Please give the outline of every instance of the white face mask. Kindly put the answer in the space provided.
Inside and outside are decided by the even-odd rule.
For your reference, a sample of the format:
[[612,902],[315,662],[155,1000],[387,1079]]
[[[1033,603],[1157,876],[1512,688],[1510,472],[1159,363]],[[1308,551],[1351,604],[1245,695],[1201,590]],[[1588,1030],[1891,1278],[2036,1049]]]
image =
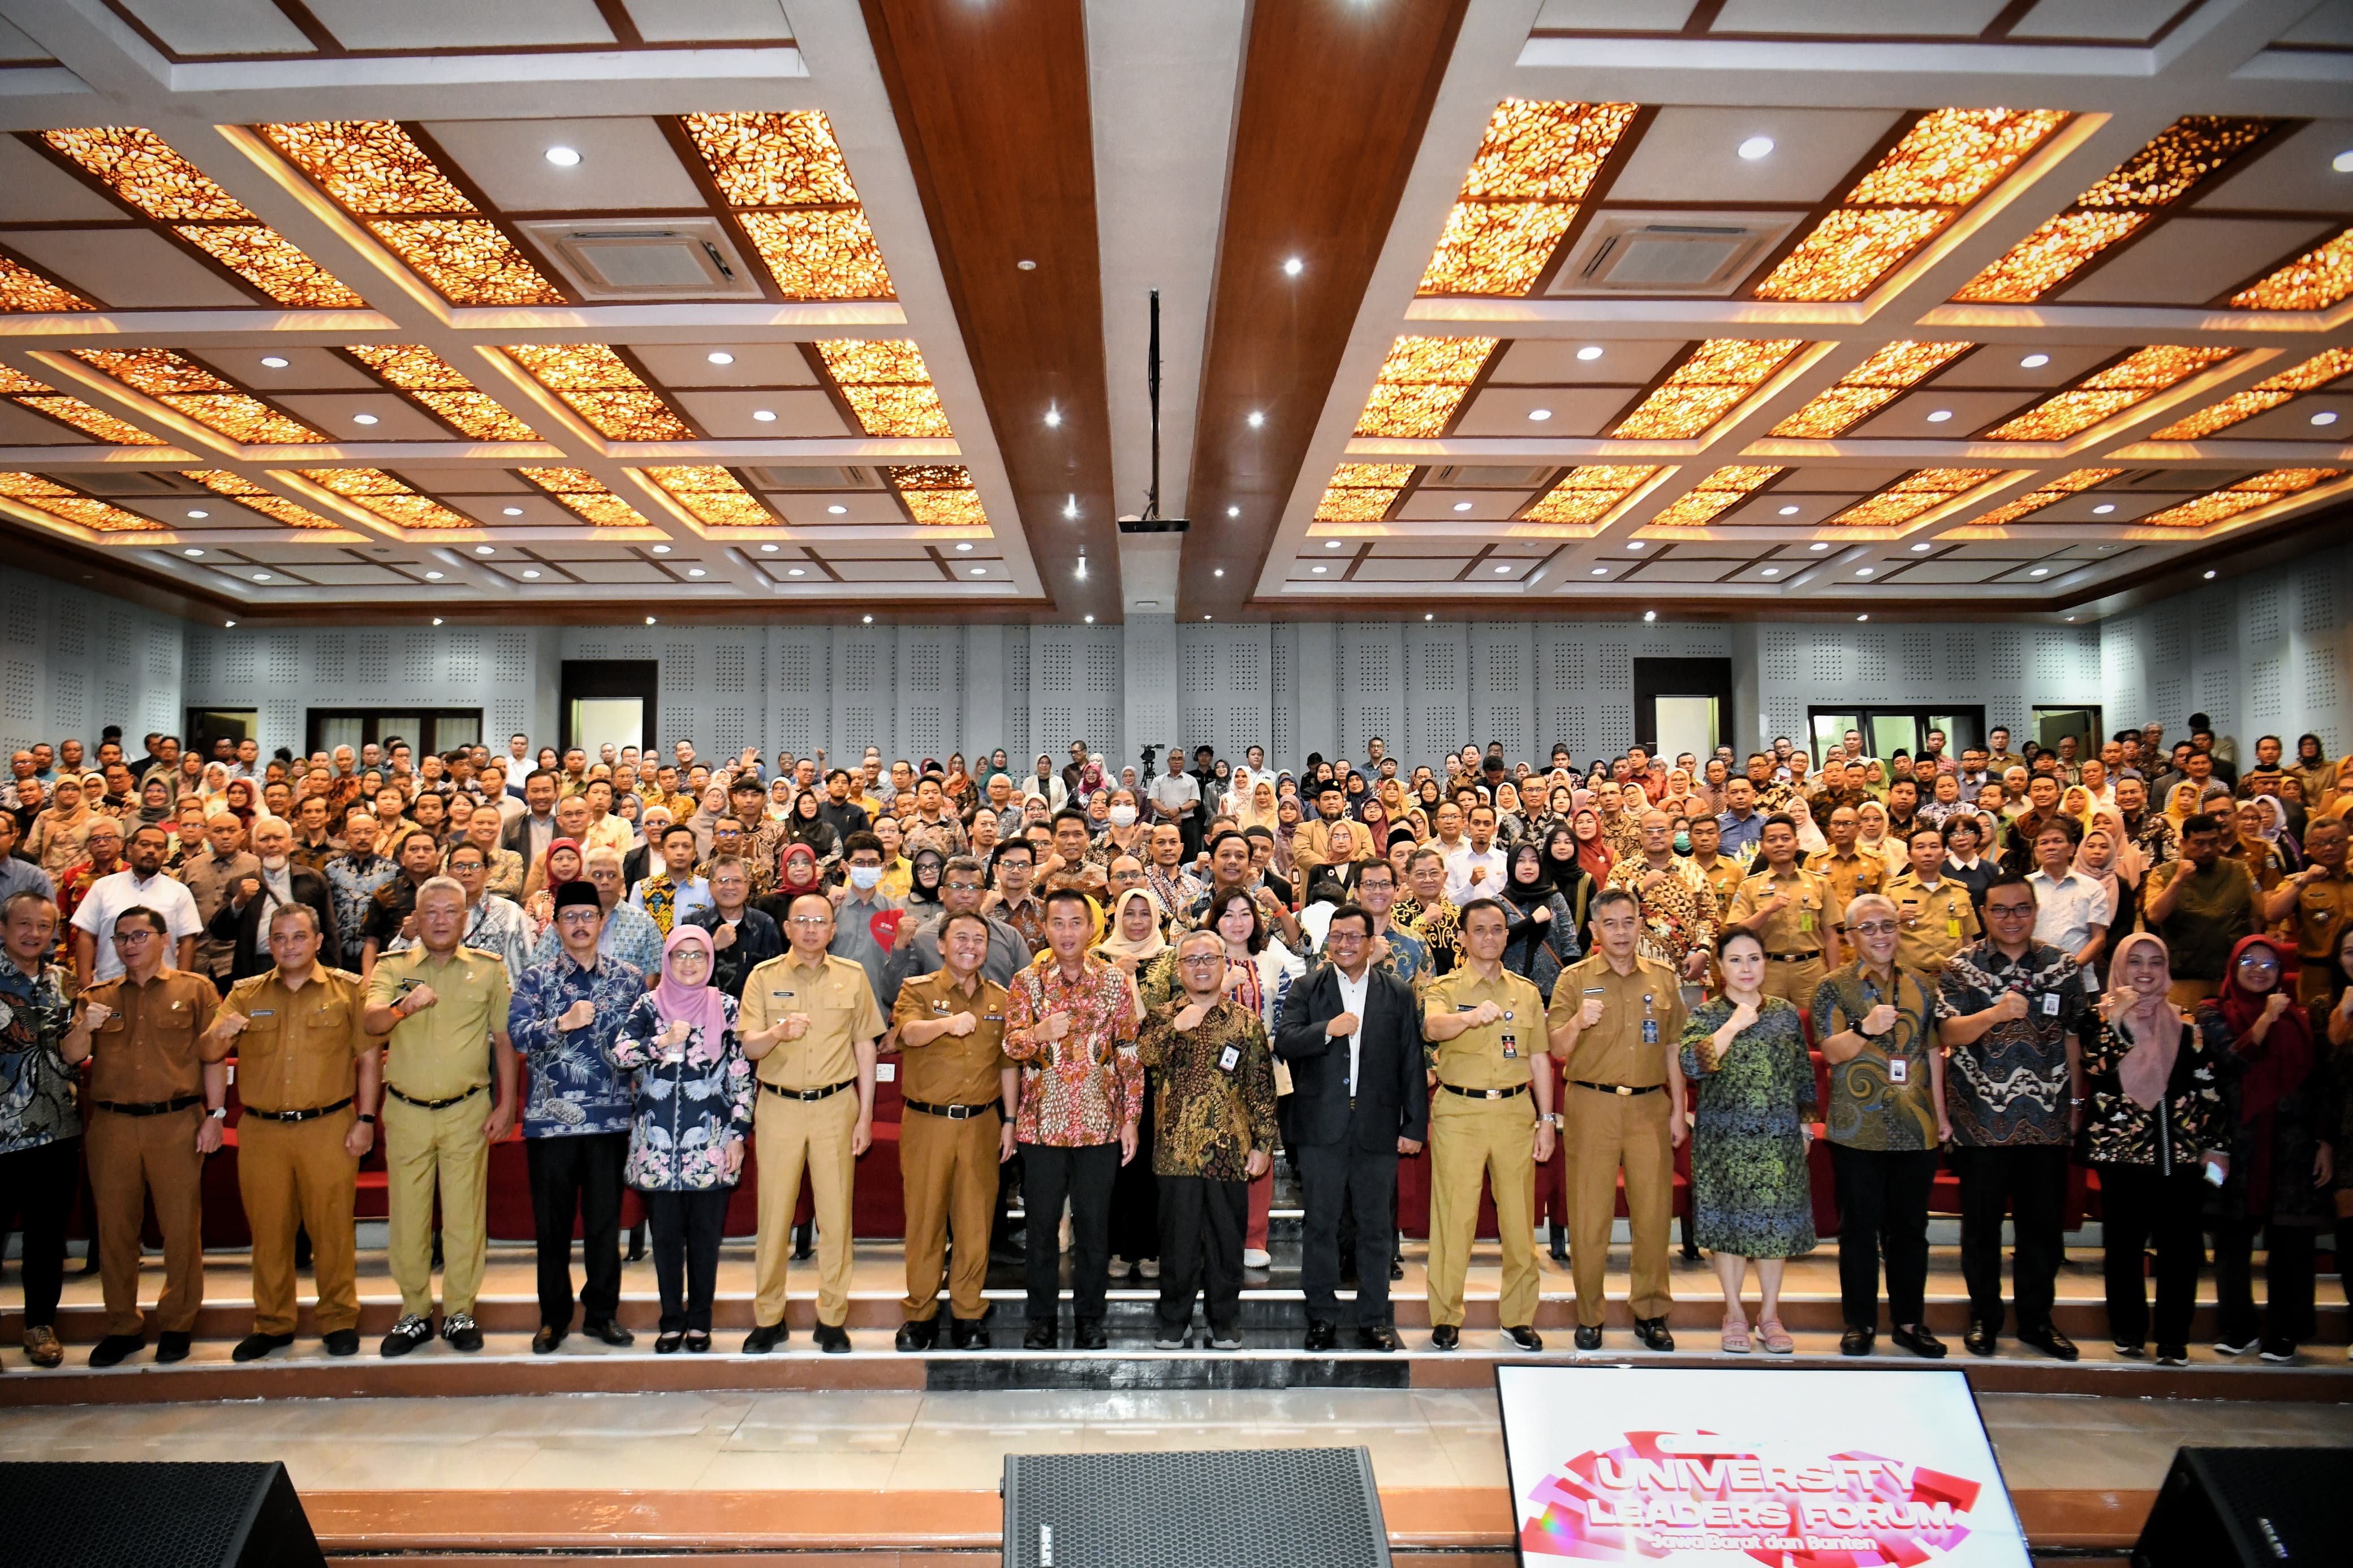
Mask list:
[[849,879],[852,885],[860,890],[871,890],[878,885],[882,876],[882,868],[854,866],[849,869]]
[[1109,808],[1108,816],[1113,826],[1124,829],[1133,825],[1138,816],[1137,809],[1130,805],[1114,805]]

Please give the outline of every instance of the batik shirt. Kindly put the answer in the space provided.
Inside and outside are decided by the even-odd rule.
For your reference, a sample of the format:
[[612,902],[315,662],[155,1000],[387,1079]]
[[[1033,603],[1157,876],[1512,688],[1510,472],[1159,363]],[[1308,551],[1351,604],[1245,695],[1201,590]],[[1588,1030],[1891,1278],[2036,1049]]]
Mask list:
[[[523,1129],[527,1138],[630,1131],[633,1098],[627,1072],[615,1069],[609,1056],[636,1004],[647,994],[642,970],[606,956],[592,972],[561,948],[554,960],[529,967],[515,986],[507,1026],[525,1068]],[[596,1014],[586,1027],[565,1031],[555,1022],[575,1002],[589,1001]]]
[[2067,1046],[2085,1025],[2086,1007],[2080,967],[2052,944],[2031,943],[2024,956],[2013,962],[1989,940],[1966,947],[1948,960],[1939,978],[1939,1018],[1953,1018],[1986,1011],[2008,992],[2025,998],[2027,1014],[2020,1020],[1997,1022],[1974,1043],[1952,1047],[1947,1063],[1947,1111],[1958,1146],[2065,1145],[2071,1139]]
[[[499,958],[507,969],[511,985],[518,985],[533,961],[529,919],[518,905],[503,898],[487,894],[469,910],[467,929],[461,943]],[[397,936],[383,949],[387,953],[406,951],[419,944],[415,937]]]
[[1689,858],[1672,857],[1661,883],[1646,891],[1644,886],[1652,869],[1640,853],[1631,858],[1620,860],[1613,868],[1607,886],[1632,892],[1638,897],[1642,922],[1640,954],[1680,970],[1693,950],[1712,948],[1722,919],[1714,889],[1705,875]]
[[[1077,980],[1065,979],[1059,962],[1050,957],[1018,973],[1010,984],[1004,1052],[1021,1067],[1021,1093],[1016,1130],[1018,1142],[1066,1147],[1111,1143],[1141,1115],[1144,1075],[1135,1052],[1134,1014],[1123,973],[1096,957],[1087,956]],[[1039,1026],[1055,1012],[1069,1015],[1071,1026],[1060,1041],[1049,1041]]]
[[1246,1161],[1252,1151],[1271,1153],[1275,1140],[1275,1089],[1271,1042],[1260,1016],[1233,999],[1221,997],[1192,1031],[1178,1031],[1174,1019],[1189,1003],[1181,993],[1152,1010],[1140,1028],[1138,1059],[1155,1071],[1155,1145],[1152,1156],[1155,1174],[1237,1182],[1246,1180]]
[[329,886],[345,967],[354,966],[364,947],[368,914],[375,894],[398,875],[398,867],[391,858],[371,854],[364,860],[348,853],[328,862],[323,873]]
[[659,1038],[665,1029],[650,994],[638,995],[609,1056],[632,1081],[634,1093],[628,1126],[630,1140],[625,1181],[640,1191],[706,1190],[732,1185],[724,1171],[728,1144],[750,1137],[754,1125],[756,1080],[751,1063],[744,1058],[737,1032],[738,1003],[721,994],[726,1026],[716,1041],[700,1026],[690,1031],[681,1060],[670,1061]]
[[78,1112],[74,1073],[62,1058],[60,1043],[70,1025],[67,972],[57,965],[43,965],[37,976],[26,976],[12,957],[0,957],[0,1155],[79,1136],[83,1128]]
[[630,894],[629,902],[651,918],[661,935],[666,939],[677,920],[689,917],[712,903],[706,878],[691,877],[683,886],[665,871],[643,878]]
[[1817,1039],[1854,1029],[1882,1002],[1896,1008],[1897,1019],[1886,1034],[1863,1037],[1866,1045],[1853,1058],[1831,1065],[1827,1131],[1831,1142],[1856,1149],[1884,1152],[1935,1150],[1939,1142],[1928,1057],[1937,1045],[1932,1028],[1938,1002],[1935,991],[1916,973],[1895,966],[1892,990],[1886,990],[1856,962],[1831,972],[1815,992],[1810,1013]]
[[[617,958],[646,973],[657,973],[661,964],[663,938],[649,915],[624,901],[607,911],[598,943],[600,956]],[[530,963],[535,966],[550,963],[562,952],[560,937],[552,921],[531,952]]]

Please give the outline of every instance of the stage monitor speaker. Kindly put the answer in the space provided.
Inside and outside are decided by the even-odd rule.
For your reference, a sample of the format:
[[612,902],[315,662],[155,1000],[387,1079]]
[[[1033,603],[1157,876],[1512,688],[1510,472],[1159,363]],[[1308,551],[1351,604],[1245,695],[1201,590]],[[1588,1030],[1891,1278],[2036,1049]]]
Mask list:
[[2286,1568],[2345,1563],[2345,1489],[2353,1473],[2353,1447],[2180,1447],[2132,1554],[2134,1568]]
[[1364,1447],[1264,1450],[1010,1455],[1005,1458],[1003,1568],[1390,1568],[1391,1560],[1369,1456]]
[[5,1499],[5,1542],[0,1558],[14,1568],[325,1568],[326,1561],[282,1463],[29,1462],[0,1464],[0,1499]]

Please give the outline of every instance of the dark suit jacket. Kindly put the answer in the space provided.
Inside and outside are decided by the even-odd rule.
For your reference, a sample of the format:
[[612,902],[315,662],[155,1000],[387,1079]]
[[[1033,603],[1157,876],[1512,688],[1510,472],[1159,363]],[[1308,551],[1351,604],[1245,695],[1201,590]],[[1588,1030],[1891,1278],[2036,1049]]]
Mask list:
[[[234,941],[230,977],[237,981],[269,971],[275,963],[267,948],[267,933],[260,929],[260,917],[268,900],[259,896],[248,901],[241,911],[234,906],[234,886],[230,887],[208,925],[208,933],[216,939]],[[299,865],[290,867],[290,889],[295,901],[307,905],[317,913],[322,939],[322,954],[340,954],[332,892],[323,876]]]
[[1319,962],[1288,992],[1280,1019],[1273,1048],[1291,1067],[1293,1086],[1293,1129],[1302,1145],[1354,1144],[1358,1151],[1394,1152],[1398,1137],[1424,1142],[1428,1132],[1428,1088],[1419,1007],[1409,984],[1377,967],[1369,972],[1358,1067],[1356,1105],[1353,1112],[1349,1105],[1347,1037],[1327,1037],[1324,1026],[1343,1011],[1337,967]]
[[[527,874],[534,859],[531,850],[529,833],[530,814],[528,810],[501,829],[500,847],[522,855]],[[550,837],[562,836],[559,829]]]

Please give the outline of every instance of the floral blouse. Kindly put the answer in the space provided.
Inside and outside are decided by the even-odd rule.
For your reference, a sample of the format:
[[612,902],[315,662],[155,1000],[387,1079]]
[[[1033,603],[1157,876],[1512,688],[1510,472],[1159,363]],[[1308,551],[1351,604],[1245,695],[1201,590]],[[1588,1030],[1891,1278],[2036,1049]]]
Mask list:
[[76,1073],[61,1058],[60,1041],[69,1026],[69,974],[61,966],[43,965],[37,976],[27,976],[11,958],[0,958],[0,1153],[10,1153],[79,1136],[83,1131],[77,1104]]
[[721,994],[726,1026],[716,1043],[700,1027],[691,1032],[681,1060],[669,1062],[659,1038],[665,1028],[650,994],[639,996],[607,1056],[617,1068],[634,1071],[629,1149],[624,1179],[640,1191],[707,1190],[733,1185],[723,1161],[728,1144],[750,1137],[757,1083],[736,1033],[737,1002]]
[[[2200,1160],[2203,1149],[2225,1145],[2230,1131],[2217,1065],[2216,1043],[2190,1023],[2181,1024],[2182,1036],[2162,1105],[2146,1109],[2124,1092],[2119,1066],[2135,1044],[2126,1025],[2104,1020],[2083,1053],[2087,1102],[2084,1157],[2090,1164],[2148,1167],[2164,1175]],[[2227,1033],[2220,1043],[2227,1050]]]

